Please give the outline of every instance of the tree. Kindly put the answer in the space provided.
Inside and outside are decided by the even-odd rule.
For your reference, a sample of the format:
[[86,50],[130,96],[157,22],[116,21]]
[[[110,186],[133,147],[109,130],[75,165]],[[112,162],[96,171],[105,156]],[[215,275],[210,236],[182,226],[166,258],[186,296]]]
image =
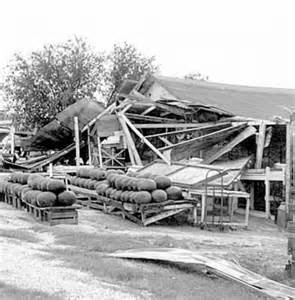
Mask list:
[[126,42],[121,45],[116,43],[113,47],[113,49],[107,58],[110,65],[106,82],[106,93],[109,97],[112,93],[114,95],[118,90],[122,83],[126,79],[139,80],[142,75],[146,73],[150,74],[154,73],[158,70],[158,66],[155,65],[155,56],[147,57],[141,53],[132,45]]
[[194,80],[207,81],[209,80],[209,76],[199,73],[190,73],[186,75],[185,74],[184,79],[190,80]]
[[61,111],[67,106],[81,99],[87,98],[91,99],[96,92],[101,92],[102,88],[102,83],[105,73],[105,59],[104,55],[94,52],[87,42],[80,38],[74,38],[64,43],[53,45],[52,44],[44,46],[42,50],[34,52],[28,57],[19,54],[15,55],[13,60],[7,70],[7,75],[4,81],[3,90],[6,98],[15,112],[16,121],[27,128],[42,127],[53,119],[57,113]]

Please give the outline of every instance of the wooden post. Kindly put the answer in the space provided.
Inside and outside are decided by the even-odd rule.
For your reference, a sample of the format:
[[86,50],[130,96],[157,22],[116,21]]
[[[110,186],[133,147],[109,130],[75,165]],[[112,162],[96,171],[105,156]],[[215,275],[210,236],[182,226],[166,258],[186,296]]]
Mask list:
[[265,139],[266,125],[264,121],[262,121],[259,127],[259,131],[257,143],[256,160],[255,167],[256,169],[260,169],[262,165],[263,153],[265,141]]
[[80,165],[80,146],[79,129],[79,123],[78,118],[76,115],[74,118],[74,124],[75,140],[76,157],[76,166],[79,167]]
[[52,178],[53,176],[53,165],[51,162],[49,165],[49,177]]
[[15,128],[12,124],[10,133],[11,145],[11,154],[14,155],[15,149]]
[[88,152],[88,156],[89,166],[90,166],[94,165],[92,163],[92,154],[90,134],[90,128],[88,125],[87,130],[87,140]]
[[128,128],[125,120],[122,116],[124,115],[119,113],[117,114],[118,118],[118,119],[122,127],[122,129],[126,139],[128,150],[129,155],[130,159],[132,165],[137,165],[141,166],[143,165],[140,157],[137,150],[131,135]]
[[268,166],[265,171],[265,212],[267,220],[269,217],[270,219],[270,179],[269,181],[270,175],[270,169]]
[[291,125],[289,121],[286,125],[286,159],[285,178],[285,196],[286,210],[287,220],[290,220],[289,211],[290,200],[291,188],[291,180],[292,162],[291,153],[292,153],[291,149],[292,145],[291,140],[292,140],[291,131]]
[[251,182],[250,185],[250,209],[253,210],[254,210],[254,206],[255,192],[255,182]]
[[102,154],[101,147],[101,143],[99,135],[97,137],[98,148],[99,164],[101,168],[103,167]]
[[122,117],[131,129],[146,145],[158,156],[164,161],[168,164],[170,164],[170,161],[166,159],[166,157],[156,148],[140,133],[130,121],[124,114],[121,114]]

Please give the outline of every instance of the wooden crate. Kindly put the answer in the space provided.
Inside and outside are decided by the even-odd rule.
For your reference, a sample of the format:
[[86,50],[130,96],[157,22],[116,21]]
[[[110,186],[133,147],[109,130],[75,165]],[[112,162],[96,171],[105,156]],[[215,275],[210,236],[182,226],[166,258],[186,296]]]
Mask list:
[[60,207],[47,207],[41,208],[31,204],[27,202],[24,202],[26,211],[32,215],[35,219],[43,223],[47,223],[48,225],[69,224],[78,224],[78,217],[77,206],[73,205],[74,206]]

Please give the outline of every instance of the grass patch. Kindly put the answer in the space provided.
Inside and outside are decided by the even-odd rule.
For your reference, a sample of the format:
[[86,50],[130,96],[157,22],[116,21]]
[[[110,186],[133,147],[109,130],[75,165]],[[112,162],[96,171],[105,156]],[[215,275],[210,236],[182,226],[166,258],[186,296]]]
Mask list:
[[[73,246],[72,247],[61,249],[47,249],[48,253],[51,254],[53,259],[58,259],[66,262],[64,266],[88,272],[100,280],[118,284],[132,290],[135,294],[146,291],[152,294],[152,298],[157,299],[216,299],[217,294],[219,299],[266,299],[239,285],[230,281],[219,278],[214,280],[205,276],[198,270],[190,267],[163,263],[156,263],[118,259],[108,257],[104,254],[119,250],[138,248],[167,247],[184,247],[183,241],[177,241],[167,235],[155,237],[150,236],[142,237],[112,233],[101,232],[96,234],[92,234],[81,232],[66,231],[56,228],[54,230],[56,240],[56,244]],[[214,286],[214,292],[211,291]]]
[[60,300],[64,299],[61,295],[57,295],[57,294],[50,295],[46,293],[38,291],[33,291],[35,290],[17,288],[17,287],[0,282],[0,299],[11,300],[54,300]]
[[32,243],[36,243],[40,241],[35,235],[27,230],[23,230],[17,229],[14,230],[10,229],[0,229],[0,236],[3,237],[27,242]]
[[173,265],[166,263],[153,263],[146,261],[136,261],[111,258],[104,256],[100,253],[82,250],[78,251],[73,249],[63,249],[50,251],[54,258],[59,258],[66,262],[66,266],[80,270],[89,272],[101,280],[109,282],[114,282],[123,286],[131,288],[135,291],[147,291],[152,294],[152,299],[216,299],[217,294],[219,299],[267,299],[237,284],[221,278],[213,279],[207,277],[200,273],[199,269],[188,266],[178,265]]

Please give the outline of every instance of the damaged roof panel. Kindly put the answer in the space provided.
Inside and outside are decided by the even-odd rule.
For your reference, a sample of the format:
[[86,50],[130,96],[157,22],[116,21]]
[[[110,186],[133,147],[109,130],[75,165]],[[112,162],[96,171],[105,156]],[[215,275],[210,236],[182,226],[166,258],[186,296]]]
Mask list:
[[204,81],[181,79],[169,77],[153,76],[154,80],[167,90],[171,94],[180,100],[185,100],[190,102],[193,104],[217,108],[233,114],[239,116],[258,119],[271,120],[275,117],[279,117],[285,119],[289,118],[289,110],[295,106],[295,89],[290,89],[255,87],[224,84]]

